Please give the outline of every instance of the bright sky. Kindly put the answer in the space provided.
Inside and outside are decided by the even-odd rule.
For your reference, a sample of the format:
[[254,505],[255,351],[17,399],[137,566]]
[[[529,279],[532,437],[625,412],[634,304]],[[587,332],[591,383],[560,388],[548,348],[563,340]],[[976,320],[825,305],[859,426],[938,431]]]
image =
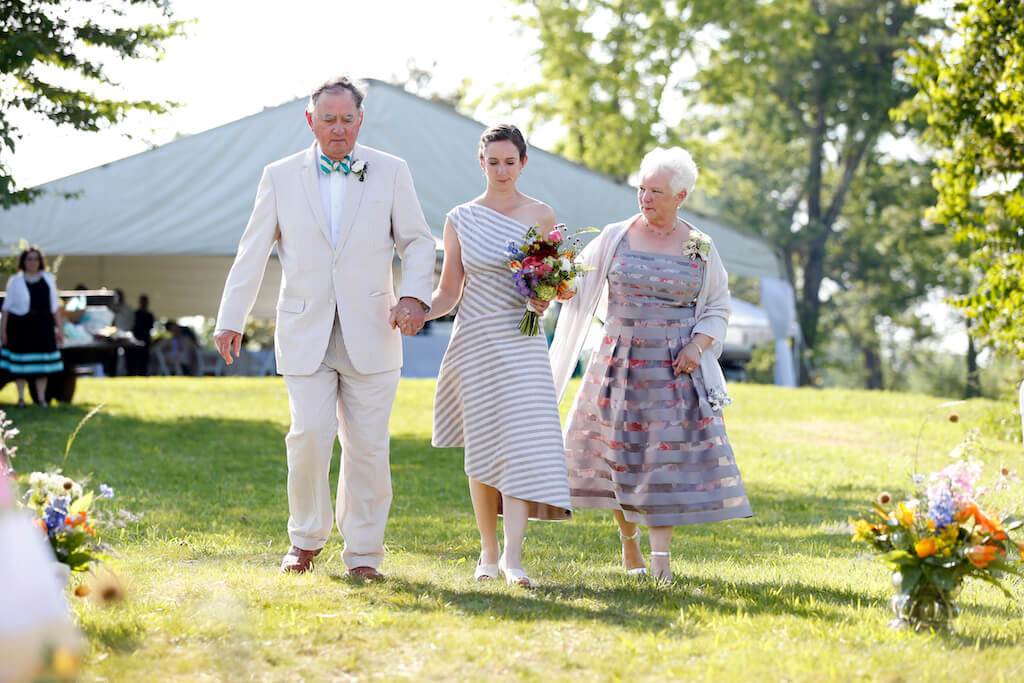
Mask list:
[[471,95],[490,97],[501,83],[526,85],[537,77],[538,69],[532,56],[533,39],[522,34],[512,17],[521,10],[505,0],[448,0],[432,3],[403,0],[298,0],[288,3],[270,0],[172,0],[176,18],[197,20],[187,27],[187,36],[166,43],[166,56],[160,61],[108,62],[110,75],[122,84],[122,97],[176,101],[183,105],[164,116],[136,115],[116,129],[99,133],[79,133],[30,118],[17,119],[24,135],[8,162],[18,184],[26,188],[134,154],[183,134],[199,132],[309,93],[316,84],[337,73],[388,80],[406,75],[409,61],[435,74],[430,87],[444,93],[455,90],[464,78],[472,79]]

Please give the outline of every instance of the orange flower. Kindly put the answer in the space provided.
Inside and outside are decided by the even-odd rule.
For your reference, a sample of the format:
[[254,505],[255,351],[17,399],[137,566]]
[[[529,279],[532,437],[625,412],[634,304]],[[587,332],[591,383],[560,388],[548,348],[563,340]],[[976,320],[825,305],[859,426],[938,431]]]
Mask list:
[[975,545],[969,547],[966,551],[968,558],[976,567],[983,568],[987,567],[995,557],[997,550],[996,546],[986,545]]
[[79,526],[84,524],[86,520],[87,514],[84,510],[81,512],[77,513],[73,516],[69,516],[65,518],[65,523],[70,526]]
[[979,513],[977,506],[973,501],[968,500],[956,511],[955,516],[958,523],[962,524],[972,517]]
[[45,522],[41,519],[35,517],[32,521],[33,525],[37,527],[42,533],[47,534],[47,528]]
[[522,263],[519,261],[510,261],[509,266],[510,270],[514,272],[522,269]]
[[988,516],[976,510],[974,517],[977,525],[983,533],[988,534],[995,540],[1007,540],[1007,537],[1002,527],[997,511],[993,509],[989,511]]
[[915,553],[920,558],[924,558],[934,554],[937,550],[935,539],[932,537],[927,537],[918,541],[915,545]]

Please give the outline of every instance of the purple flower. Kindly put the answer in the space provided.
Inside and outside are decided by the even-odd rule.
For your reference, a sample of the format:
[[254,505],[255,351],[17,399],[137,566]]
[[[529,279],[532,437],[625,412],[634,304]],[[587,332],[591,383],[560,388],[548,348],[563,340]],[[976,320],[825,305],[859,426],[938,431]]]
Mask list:
[[114,489],[108,485],[104,484],[100,484],[99,489],[101,498],[109,499],[114,497]]

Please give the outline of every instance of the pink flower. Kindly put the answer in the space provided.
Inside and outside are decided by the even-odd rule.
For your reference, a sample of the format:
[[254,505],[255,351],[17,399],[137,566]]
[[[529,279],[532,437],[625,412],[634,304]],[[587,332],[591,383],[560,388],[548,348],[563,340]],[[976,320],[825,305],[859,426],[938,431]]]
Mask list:
[[550,232],[547,239],[551,242],[556,244],[561,242],[563,238],[562,234],[559,230],[555,229]]

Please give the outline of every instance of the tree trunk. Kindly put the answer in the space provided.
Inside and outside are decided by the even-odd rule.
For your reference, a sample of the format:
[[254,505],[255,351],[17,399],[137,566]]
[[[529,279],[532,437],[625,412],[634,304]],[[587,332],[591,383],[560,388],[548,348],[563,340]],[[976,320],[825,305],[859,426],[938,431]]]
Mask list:
[[968,318],[967,324],[968,342],[966,357],[966,364],[967,370],[965,392],[965,398],[973,398],[981,395],[979,372],[977,360],[977,352],[971,332],[971,322]]
[[875,346],[864,345],[863,350],[863,355],[865,370],[865,388],[872,390],[881,390],[885,388],[881,364],[881,357],[875,340]]

